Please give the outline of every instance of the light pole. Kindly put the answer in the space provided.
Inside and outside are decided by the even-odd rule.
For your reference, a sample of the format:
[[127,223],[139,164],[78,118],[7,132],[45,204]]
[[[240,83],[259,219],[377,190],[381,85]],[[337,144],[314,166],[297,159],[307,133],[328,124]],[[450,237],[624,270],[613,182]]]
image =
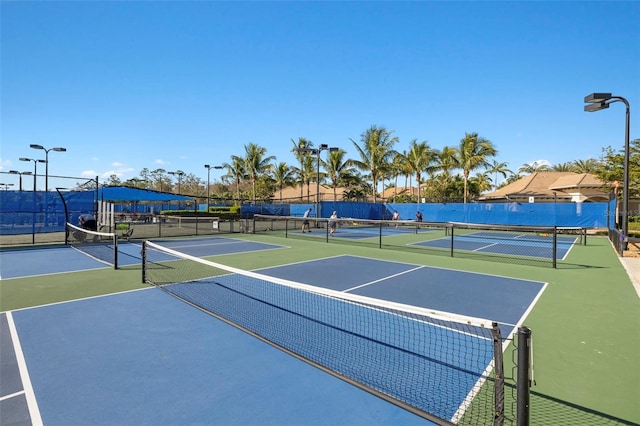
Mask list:
[[50,151],[61,152],[66,152],[66,148],[60,147],[55,147],[47,149],[41,145],[37,144],[30,144],[30,148],[35,149],[44,150],[45,152],[45,191],[48,191],[48,155]]
[[22,176],[23,175],[30,175],[33,173],[29,171],[20,172],[15,170],[10,170],[9,173],[12,174],[18,174],[19,176],[19,191],[21,192],[23,191]]
[[223,166],[212,166],[208,164],[203,165],[207,170],[207,176],[208,174],[207,181],[207,213],[209,213],[210,205],[210,171],[212,168],[215,169],[223,169]]
[[18,159],[21,161],[33,161],[34,163],[34,168],[33,177],[34,175],[33,184],[33,191],[35,195],[36,189],[37,169],[37,163],[46,163],[46,160],[21,157],[21,158]]
[[618,102],[623,102],[626,107],[625,142],[624,169],[623,186],[622,233],[626,238],[628,235],[629,194],[629,170],[630,148],[629,136],[630,134],[630,105],[627,99],[620,96],[614,96],[610,93],[593,93],[584,97],[584,102],[588,104],[584,106],[584,111],[589,112],[593,112],[608,108],[611,103]]
[[0,186],[4,187],[5,191],[8,190],[9,187],[15,185],[12,183],[0,183]]
[[181,192],[181,181],[182,177],[185,173],[182,171],[176,171],[174,172],[168,172],[168,174],[173,175],[177,175],[178,177],[178,194],[182,193]]
[[317,165],[316,188],[316,218],[319,218],[320,210],[319,212],[320,204],[320,153],[325,150],[329,150],[331,152],[337,151],[340,149],[336,147],[329,147],[328,144],[320,144],[318,148],[302,148],[297,150],[298,153],[306,153],[311,154],[316,156]]

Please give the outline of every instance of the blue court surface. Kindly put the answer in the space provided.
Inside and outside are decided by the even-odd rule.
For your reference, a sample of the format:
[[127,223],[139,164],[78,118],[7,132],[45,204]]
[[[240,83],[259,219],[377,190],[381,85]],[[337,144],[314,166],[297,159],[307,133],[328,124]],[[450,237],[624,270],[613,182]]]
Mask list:
[[[506,237],[504,233],[482,232],[477,232],[472,234],[454,235],[453,240],[454,250],[523,256],[549,259],[553,259],[553,241],[552,236],[521,236],[517,234]],[[577,238],[568,236],[558,236],[557,241],[556,257],[561,260],[565,259]],[[451,249],[451,237],[447,236],[438,239],[420,242],[411,244],[423,247],[447,249]]]
[[[41,419],[45,425],[95,424],[141,425],[238,424],[319,425],[431,424],[423,419],[303,362],[171,296],[156,287],[142,290],[10,312],[2,315],[2,412],[5,419]],[[505,338],[522,322],[545,288],[545,283],[350,256],[337,256],[258,270],[262,274],[361,295],[498,321]]]
[[[0,251],[0,263],[2,267],[2,279],[18,278],[31,276],[70,272],[112,267],[81,252],[69,246],[52,247],[23,250],[6,250]],[[212,237],[210,238],[188,239],[178,239],[162,241],[164,246],[198,257],[202,257],[242,253],[253,251],[279,249],[283,248],[283,246],[223,237]],[[141,264],[141,245],[133,242],[118,242],[118,263],[121,267]]]

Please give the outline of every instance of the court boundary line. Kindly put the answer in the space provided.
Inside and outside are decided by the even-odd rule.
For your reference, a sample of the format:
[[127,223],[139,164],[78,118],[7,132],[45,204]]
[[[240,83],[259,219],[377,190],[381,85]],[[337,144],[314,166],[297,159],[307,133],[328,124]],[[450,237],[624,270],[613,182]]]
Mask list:
[[11,310],[10,310],[6,315],[12,341],[13,347],[17,362],[23,388],[23,392],[26,400],[32,426],[42,426],[43,423],[29,374],[26,362],[17,331]]
[[417,266],[417,267],[404,271],[394,274],[383,277],[376,280],[361,284],[357,286],[343,290],[341,291],[347,293],[348,292],[374,284],[380,282],[402,275],[415,271],[425,268],[425,266]]

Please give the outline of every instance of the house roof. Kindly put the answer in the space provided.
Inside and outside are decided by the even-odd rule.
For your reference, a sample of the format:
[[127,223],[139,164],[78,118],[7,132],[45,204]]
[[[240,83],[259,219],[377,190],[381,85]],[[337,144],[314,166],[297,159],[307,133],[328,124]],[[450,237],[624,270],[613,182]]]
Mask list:
[[[284,200],[301,200],[301,189],[299,185],[292,187],[287,187],[282,189],[282,198],[279,190],[275,190],[273,198],[276,202],[281,198]],[[315,201],[317,191],[317,187],[315,183],[311,183],[308,187],[305,184],[302,188],[302,201]],[[334,196],[333,188],[324,185],[320,185],[320,199],[325,201],[329,200],[333,200],[333,194]],[[338,187],[336,190],[336,199],[341,200],[345,188]]]
[[479,197],[479,200],[504,199],[519,197],[547,197],[551,198],[560,197],[571,197],[565,192],[587,188],[592,189],[597,189],[607,187],[607,185],[594,175],[584,173],[580,174],[572,172],[535,172],[497,190]]

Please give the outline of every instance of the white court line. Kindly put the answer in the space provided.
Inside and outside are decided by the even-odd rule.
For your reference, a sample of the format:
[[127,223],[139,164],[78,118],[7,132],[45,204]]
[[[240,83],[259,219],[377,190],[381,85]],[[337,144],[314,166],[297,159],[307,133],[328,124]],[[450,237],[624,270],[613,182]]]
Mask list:
[[411,272],[424,268],[426,267],[424,266],[420,266],[415,268],[382,278],[366,283],[347,289],[341,291],[343,292],[347,292],[371,285],[379,282],[405,274]]
[[41,426],[43,424],[28,371],[14,321],[11,312],[7,312],[6,315],[11,336],[20,374],[24,389],[27,404],[31,420],[33,426]]

